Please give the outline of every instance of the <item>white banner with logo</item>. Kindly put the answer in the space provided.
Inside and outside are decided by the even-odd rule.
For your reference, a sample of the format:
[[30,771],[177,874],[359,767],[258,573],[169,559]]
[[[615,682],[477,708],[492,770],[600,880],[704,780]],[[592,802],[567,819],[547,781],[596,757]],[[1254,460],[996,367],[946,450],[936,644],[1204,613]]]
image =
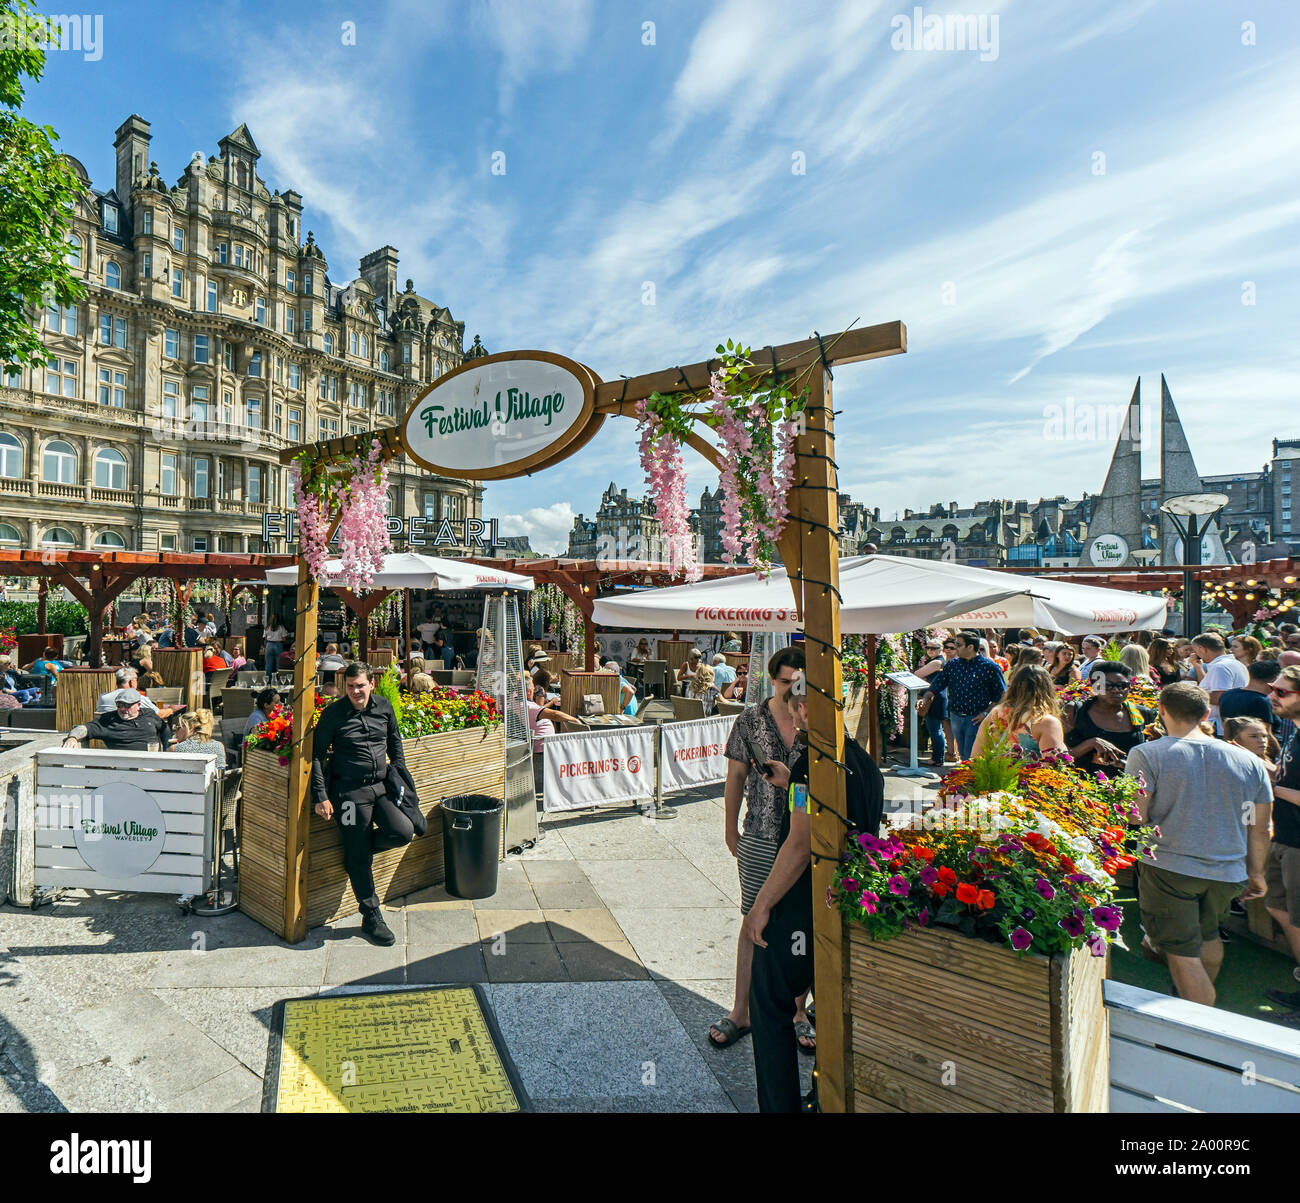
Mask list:
[[725,747],[736,716],[734,714],[663,724],[660,729],[662,734],[660,776],[662,793],[668,793],[726,780],[728,762],[725,756]]
[[655,727],[635,726],[549,736],[542,738],[544,811],[551,812],[587,808],[598,804],[652,798],[655,793]]

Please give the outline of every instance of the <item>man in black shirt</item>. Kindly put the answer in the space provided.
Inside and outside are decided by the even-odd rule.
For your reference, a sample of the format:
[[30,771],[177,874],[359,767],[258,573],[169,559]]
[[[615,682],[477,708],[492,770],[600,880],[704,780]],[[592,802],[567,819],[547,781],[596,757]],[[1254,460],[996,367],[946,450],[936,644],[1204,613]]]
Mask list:
[[115,713],[105,715],[89,723],[73,727],[62,747],[76,747],[82,739],[101,739],[109,750],[164,751],[171,738],[170,726],[156,713],[141,712],[142,695],[134,689],[122,689],[115,695]]
[[1245,717],[1258,719],[1276,734],[1281,721],[1269,703],[1270,687],[1279,675],[1280,669],[1277,661],[1260,659],[1248,666],[1248,684],[1244,687],[1224,691],[1219,703],[1220,718],[1225,722],[1230,718]]
[[[1300,731],[1296,731],[1286,745],[1279,762],[1274,788],[1273,831],[1265,874],[1267,889],[1265,903],[1270,914],[1283,930],[1296,961],[1300,965]],[[1270,701],[1277,714],[1285,719],[1300,720],[1300,666],[1289,666],[1281,670],[1271,689]],[[1293,1009],[1293,1013],[1279,1021],[1300,1029],[1300,991],[1269,989],[1265,993],[1271,1000]]]
[[[354,662],[345,672],[346,696],[331,704],[322,714],[314,730],[311,790],[315,812],[326,821],[337,815],[341,831],[344,864],[363,916],[363,933],[377,945],[392,945],[396,938],[383,919],[372,873],[373,851],[408,844],[415,836],[414,826],[385,790],[390,765],[410,786],[397,719],[389,700],[374,694],[368,667]],[[378,830],[372,836],[372,823]]]

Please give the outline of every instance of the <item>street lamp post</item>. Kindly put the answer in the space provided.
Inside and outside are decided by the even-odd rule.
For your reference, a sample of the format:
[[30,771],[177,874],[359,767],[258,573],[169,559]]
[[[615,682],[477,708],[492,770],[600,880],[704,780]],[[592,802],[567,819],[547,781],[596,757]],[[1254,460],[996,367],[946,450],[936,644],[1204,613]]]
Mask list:
[[1183,581],[1184,637],[1190,639],[1201,632],[1201,583],[1194,570],[1202,564],[1201,541],[1213,518],[1229,501],[1226,495],[1214,493],[1184,495],[1169,499],[1160,508],[1173,522],[1183,541]]

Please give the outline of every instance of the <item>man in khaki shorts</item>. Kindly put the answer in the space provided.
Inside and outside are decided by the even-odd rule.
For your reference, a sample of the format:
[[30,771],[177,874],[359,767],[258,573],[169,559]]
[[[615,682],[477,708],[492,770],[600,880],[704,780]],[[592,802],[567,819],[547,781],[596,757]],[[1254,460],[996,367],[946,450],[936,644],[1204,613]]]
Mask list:
[[1167,685],[1160,693],[1159,711],[1167,735],[1131,749],[1125,771],[1143,782],[1138,804],[1143,821],[1159,827],[1153,856],[1143,857],[1138,880],[1139,905],[1144,933],[1142,950],[1150,959],[1166,961],[1179,997],[1211,1007],[1216,1001],[1215,981],[1225,953],[1217,931],[1234,897],[1263,898],[1272,792],[1264,762],[1241,747],[1205,736],[1198,727],[1211,708],[1208,692],[1188,681]]
[[[1279,761],[1274,788],[1273,830],[1265,876],[1267,887],[1265,902],[1270,914],[1283,930],[1298,966],[1292,973],[1300,980],[1300,731],[1296,731],[1286,743]],[[1272,684],[1270,699],[1275,713],[1294,722],[1300,719],[1300,665],[1284,667]],[[1264,992],[1270,1000],[1292,1009],[1292,1013],[1279,1021],[1300,1029],[1300,990],[1288,991],[1274,988]]]

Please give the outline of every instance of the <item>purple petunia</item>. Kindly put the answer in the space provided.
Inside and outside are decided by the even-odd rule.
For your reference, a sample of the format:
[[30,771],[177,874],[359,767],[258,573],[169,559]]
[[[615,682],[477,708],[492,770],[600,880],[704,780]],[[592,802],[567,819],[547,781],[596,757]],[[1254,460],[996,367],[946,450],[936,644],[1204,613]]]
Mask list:
[[925,926],[929,924],[930,920],[930,912],[928,907],[924,907],[918,914],[917,918],[920,925]]
[[1052,885],[1045,878],[1039,877],[1035,884],[1035,889],[1044,900],[1051,901],[1055,896],[1056,891]]
[[1033,938],[1032,934],[1023,927],[1017,927],[1010,935],[1010,943],[1013,949],[1018,951],[1022,951],[1028,948],[1032,942]]
[[1083,935],[1086,929],[1081,913],[1076,909],[1060,921],[1058,925],[1072,938],[1077,938]]
[[1086,884],[1090,883],[1092,879],[1086,874],[1082,873],[1078,873],[1067,876],[1066,880],[1076,884]]
[[919,874],[919,878],[922,884],[928,887],[932,886],[938,879],[938,871],[931,866],[927,865]]
[[853,877],[847,877],[841,880],[841,884],[844,890],[849,893],[855,893],[861,888],[860,884]]
[[861,903],[864,913],[870,915],[876,913],[878,908],[876,904],[879,902],[879,895],[867,890],[863,890],[861,896]]
[[905,878],[897,874],[889,879],[888,886],[890,892],[895,895],[906,895],[910,889],[909,884]]
[[1025,922],[1031,922],[1034,920],[1036,912],[1031,908],[1025,907],[1020,913],[1021,920]]
[[1088,937],[1087,942],[1087,946],[1092,956],[1096,957],[1105,956],[1107,945],[1104,934],[1099,931],[1094,931]]
[[1106,931],[1115,931],[1119,929],[1122,919],[1122,912],[1119,908],[1106,906],[1097,906],[1092,909],[1092,916],[1099,927]]

